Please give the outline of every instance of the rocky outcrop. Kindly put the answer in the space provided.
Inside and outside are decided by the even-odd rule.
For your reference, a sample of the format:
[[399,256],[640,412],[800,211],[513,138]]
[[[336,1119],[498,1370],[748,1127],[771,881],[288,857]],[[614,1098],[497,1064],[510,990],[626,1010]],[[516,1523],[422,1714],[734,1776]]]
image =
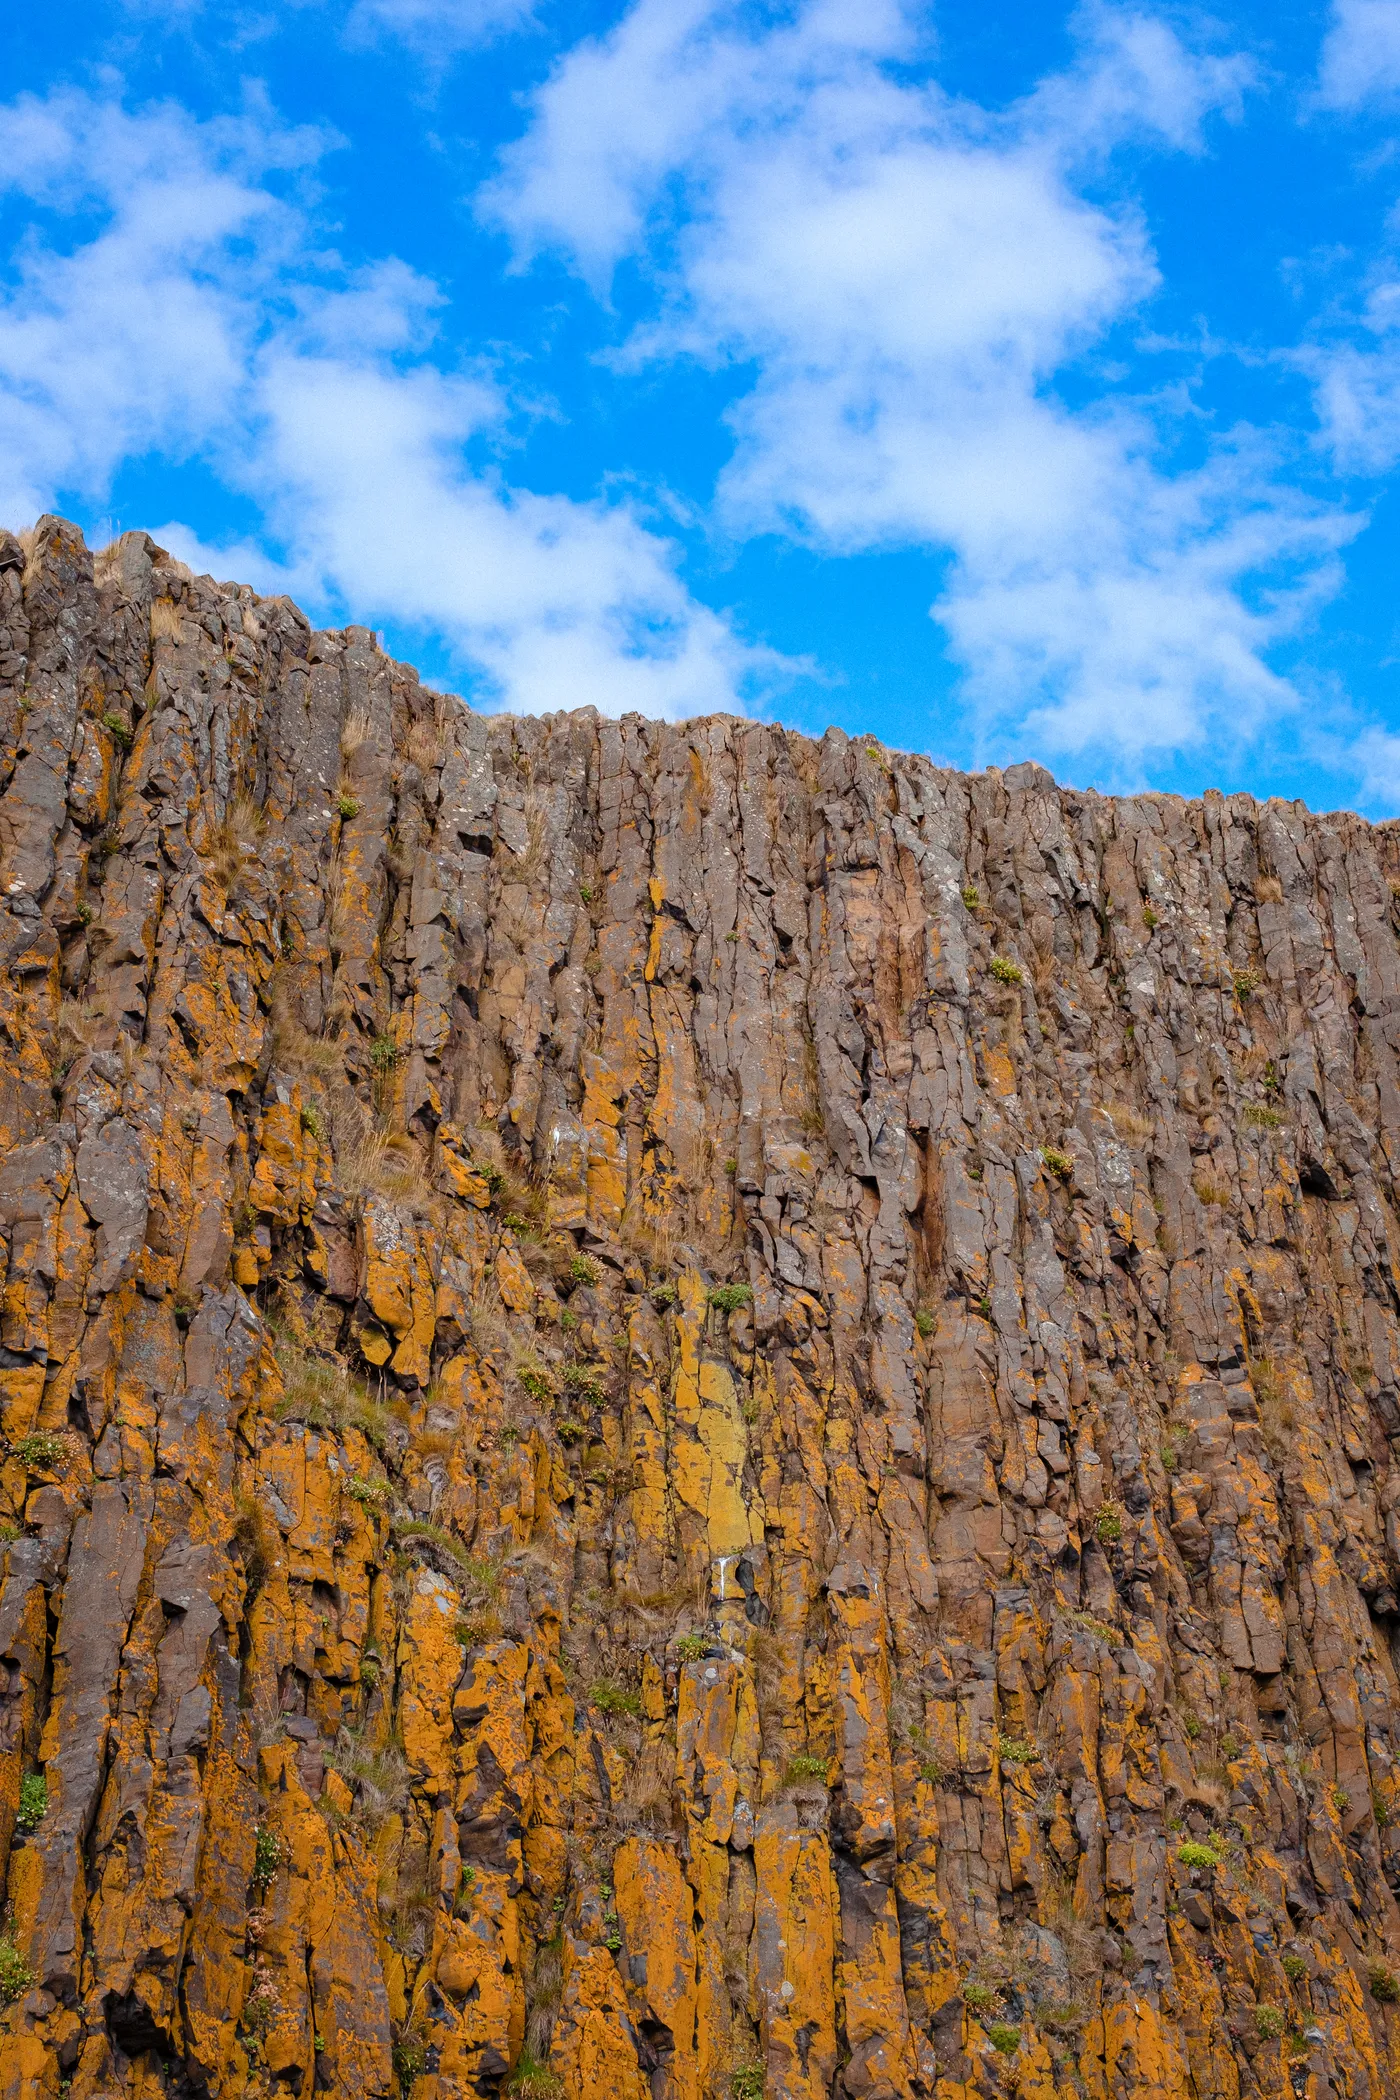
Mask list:
[[0,537],[0,1863],[2,2100],[338,2094],[350,2100],[699,2100],[1400,2094],[1400,1229],[1400,834],[1276,802],[1066,793],[1032,765],[968,779],[831,731],[819,744],[756,722],[485,718],[426,690],[363,629],[314,634],[292,604],[193,576],[138,533],[93,559],[71,526],[47,517],[23,543]]

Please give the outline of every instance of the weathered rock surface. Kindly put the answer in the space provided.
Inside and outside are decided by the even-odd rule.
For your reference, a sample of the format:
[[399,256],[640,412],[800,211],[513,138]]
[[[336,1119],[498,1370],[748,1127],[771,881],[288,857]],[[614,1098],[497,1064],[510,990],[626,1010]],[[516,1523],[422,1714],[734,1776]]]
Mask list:
[[196,2095],[691,2100],[1400,2095],[1400,945],[1400,831],[1278,803],[1068,794],[1033,766],[967,779],[832,732],[819,744],[762,724],[478,718],[385,657],[365,630],[315,634],[291,604],[195,578],[137,533],[95,559],[53,518],[0,547],[0,1704],[0,2100]]

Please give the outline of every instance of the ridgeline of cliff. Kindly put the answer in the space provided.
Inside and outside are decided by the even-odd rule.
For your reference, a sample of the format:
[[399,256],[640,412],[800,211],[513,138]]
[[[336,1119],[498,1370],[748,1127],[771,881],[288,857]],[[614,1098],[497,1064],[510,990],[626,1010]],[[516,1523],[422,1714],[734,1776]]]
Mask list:
[[819,743],[753,722],[484,718],[427,691],[362,629],[314,634],[292,604],[196,578],[138,533],[96,556],[50,517],[0,558],[0,2100],[390,2100],[968,2100],[1400,2095],[1400,977],[1398,832],[1274,802],[1064,793],[1034,766],[968,779],[832,732]]

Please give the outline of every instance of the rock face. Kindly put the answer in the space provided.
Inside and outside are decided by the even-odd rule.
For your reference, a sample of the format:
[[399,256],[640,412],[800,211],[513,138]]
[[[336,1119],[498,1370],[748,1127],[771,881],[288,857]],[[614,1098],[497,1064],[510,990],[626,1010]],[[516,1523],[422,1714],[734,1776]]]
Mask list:
[[318,635],[290,603],[196,578],[137,533],[97,557],[51,517],[22,543],[0,535],[0,1727],[0,2096],[12,2100],[343,2094],[347,2100],[758,2100],[1400,2095],[1400,946],[1400,834],[1278,803],[1068,794],[1033,766],[967,779],[831,732],[820,744],[752,722],[484,718],[427,691],[362,629]]

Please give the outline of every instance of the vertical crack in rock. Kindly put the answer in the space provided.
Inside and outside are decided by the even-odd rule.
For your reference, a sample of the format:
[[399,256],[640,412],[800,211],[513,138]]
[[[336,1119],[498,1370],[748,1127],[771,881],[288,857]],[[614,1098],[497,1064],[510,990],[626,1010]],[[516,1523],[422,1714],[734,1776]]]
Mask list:
[[139,533],[92,558],[73,527],[49,517],[0,556],[0,2100],[311,2100],[932,2100],[1400,2096],[1400,1087],[1400,831],[1276,802],[1063,793],[1034,765],[967,778],[832,731],[819,743],[753,722],[486,718],[427,690],[362,628],[315,634],[290,602],[197,578]]

